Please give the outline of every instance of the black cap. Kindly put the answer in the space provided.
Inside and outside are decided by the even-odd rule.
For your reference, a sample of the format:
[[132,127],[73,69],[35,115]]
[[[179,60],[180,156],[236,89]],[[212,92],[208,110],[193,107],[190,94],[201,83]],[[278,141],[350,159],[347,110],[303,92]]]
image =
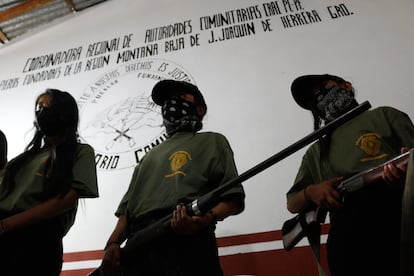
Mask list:
[[158,105],[163,105],[166,100],[171,97],[177,95],[181,94],[186,93],[192,94],[195,98],[196,104],[202,106],[207,110],[207,107],[203,97],[197,86],[194,85],[188,82],[182,81],[178,81],[170,79],[162,80],[156,83],[152,90],[152,98],[154,102]]
[[291,89],[292,95],[297,104],[303,108],[310,110],[314,95],[311,90],[316,87],[322,83],[328,80],[333,80],[341,82],[346,81],[340,77],[328,74],[322,74],[320,75],[305,75],[298,77],[292,82]]

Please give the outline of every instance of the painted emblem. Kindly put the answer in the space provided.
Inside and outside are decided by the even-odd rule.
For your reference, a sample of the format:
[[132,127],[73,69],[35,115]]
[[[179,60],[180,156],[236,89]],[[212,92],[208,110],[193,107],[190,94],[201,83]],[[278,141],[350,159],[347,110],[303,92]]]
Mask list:
[[147,59],[137,62],[124,64],[117,67],[103,75],[87,87],[77,100],[80,112],[80,124],[79,131],[81,139],[95,148],[95,158],[97,169],[106,170],[124,169],[135,166],[149,150],[163,142],[167,137],[162,122],[161,109],[151,100],[151,92],[154,85],[159,81],[165,79],[172,79],[186,81],[194,83],[194,79],[182,67],[171,61],[159,59]]
[[187,174],[186,173],[180,170],[189,160],[192,160],[191,156],[188,152],[184,151],[179,151],[174,153],[169,157],[171,170],[173,171],[173,173],[165,175],[167,178],[180,174],[185,176]]
[[361,148],[369,157],[363,158],[361,160],[362,162],[379,159],[383,158],[388,156],[388,154],[384,154],[378,155],[380,152],[382,143],[381,142],[380,136],[376,133],[367,133],[365,134],[360,136],[357,141],[355,145]]

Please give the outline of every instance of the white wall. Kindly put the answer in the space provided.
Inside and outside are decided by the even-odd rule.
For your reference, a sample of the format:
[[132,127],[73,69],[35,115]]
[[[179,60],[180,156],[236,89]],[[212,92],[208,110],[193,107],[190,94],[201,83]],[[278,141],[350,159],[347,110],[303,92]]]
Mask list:
[[[390,105],[405,111],[413,118],[412,67],[414,60],[412,49],[414,38],[412,30],[414,2],[406,0],[385,1],[373,0],[360,1],[356,0],[343,1],[309,0],[305,1],[189,0],[172,1],[162,0],[143,1],[129,0],[113,0],[65,19],[58,23],[0,47],[0,128],[6,133],[9,143],[9,159],[21,152],[31,137],[34,98],[46,88],[53,87],[68,91],[79,101],[81,109],[81,135],[100,153],[120,156],[119,168],[111,170],[98,169],[100,199],[84,200],[79,210],[76,223],[64,240],[65,252],[101,249],[115,224],[113,213],[128,184],[133,168],[133,152],[146,145],[161,133],[159,111],[132,101],[148,97],[155,80],[138,77],[138,73],[167,77],[167,72],[178,68],[188,75],[189,80],[196,83],[205,96],[208,107],[204,130],[220,132],[227,136],[233,148],[239,172],[243,172],[312,132],[312,122],[310,114],[296,105],[290,94],[290,83],[298,75],[312,73],[330,73],[342,76],[354,84],[359,102],[369,100],[372,106]],[[281,229],[282,222],[291,216],[285,208],[285,194],[293,181],[303,149],[244,183],[247,195],[246,211],[242,214],[227,220],[218,226],[218,237]],[[191,21],[191,32],[171,38],[184,40],[184,49],[165,52],[165,39],[157,40],[158,55],[116,63],[117,54],[153,43],[145,43],[145,34],[148,29]],[[24,72],[27,61],[31,58],[44,56],[82,46],[81,56],[71,62]],[[118,39],[120,44],[117,50],[93,57],[110,56],[109,64],[95,70],[85,70],[85,64],[92,58],[86,56],[90,44]],[[254,25],[255,33],[249,36],[210,43],[211,31],[219,38],[223,28],[246,23]],[[200,25],[200,18],[231,11],[236,15],[234,24],[203,30]],[[300,14],[305,11],[316,11],[322,22],[283,28],[281,17]],[[114,123],[121,127],[136,122],[131,133],[136,145],[130,145],[125,137],[110,147],[108,143],[118,135],[107,124]],[[60,68],[61,75],[54,79],[25,84],[25,80],[29,75]],[[237,14],[250,8],[256,6],[256,16],[244,22],[237,21]],[[266,17],[263,4],[278,4],[282,13]],[[333,5],[342,8],[343,15],[333,19],[327,9]],[[128,71],[128,64],[151,64],[151,68]],[[141,114],[157,120],[149,127],[144,124]],[[17,78],[19,83],[13,88],[5,87],[5,81]],[[285,12],[283,2],[291,4],[293,11]],[[199,44],[191,47],[191,39],[197,36]],[[82,63],[79,73],[73,71],[78,62]],[[125,37],[131,38],[129,44],[122,48]],[[168,63],[166,71],[158,70],[163,63]],[[72,71],[65,76],[65,68],[71,65]],[[97,82],[104,79],[104,86],[98,87]],[[103,94],[96,102],[92,101],[99,93]],[[295,3],[300,5],[299,10],[295,10]],[[266,32],[262,26],[269,23]]]

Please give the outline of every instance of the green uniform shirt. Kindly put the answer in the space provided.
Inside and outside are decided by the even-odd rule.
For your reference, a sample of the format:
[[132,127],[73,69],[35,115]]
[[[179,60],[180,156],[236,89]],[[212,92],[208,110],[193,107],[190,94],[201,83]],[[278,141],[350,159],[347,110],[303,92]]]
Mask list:
[[406,114],[391,107],[380,107],[375,109],[365,112],[341,126],[332,133],[329,150],[329,160],[321,164],[319,143],[314,143],[307,151],[304,156],[293,186],[289,191],[287,196],[302,189],[307,185],[319,183],[327,179],[337,176],[349,176],[353,174],[379,165],[400,154],[400,149],[404,146],[410,148],[414,146],[414,127],[410,119]]
[[[21,211],[29,209],[47,200],[52,195],[45,195],[43,189],[43,175],[45,163],[49,156],[50,151],[43,151],[32,158],[18,171],[15,177],[15,187],[9,195],[0,201],[0,210],[7,211]],[[73,167],[73,177],[72,188],[76,190],[81,198],[93,198],[98,197],[98,192],[96,170],[95,164],[94,151],[92,147],[86,144],[79,144],[76,150]],[[62,228],[65,234],[74,223],[77,207],[61,215]]]
[[[184,200],[191,201],[197,198],[238,175],[233,157],[233,153],[227,139],[221,134],[209,132],[204,133],[178,132],[164,142],[148,152],[134,171],[130,185],[117,210],[115,215],[127,214],[128,218],[134,219],[144,215],[151,211],[174,208],[176,204]],[[226,195],[235,194],[244,200],[244,192],[241,184],[223,193]]]

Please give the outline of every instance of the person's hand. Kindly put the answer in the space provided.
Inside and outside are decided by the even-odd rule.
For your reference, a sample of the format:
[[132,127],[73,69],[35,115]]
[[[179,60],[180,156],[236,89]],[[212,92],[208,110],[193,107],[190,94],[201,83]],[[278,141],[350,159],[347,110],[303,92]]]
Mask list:
[[173,212],[173,217],[171,221],[171,226],[174,231],[178,234],[186,235],[195,233],[199,230],[212,224],[215,219],[209,214],[205,214],[201,216],[190,216],[187,214],[185,205],[179,204]]
[[320,207],[328,210],[337,209],[343,207],[340,194],[336,189],[336,185],[344,178],[342,177],[335,177],[321,183],[307,186],[304,191],[306,200],[310,200]]
[[[392,183],[399,180],[400,179],[404,176],[407,170],[407,165],[401,166],[402,167],[397,167],[392,164],[387,164],[386,166],[385,164],[382,174],[382,179],[388,183]],[[406,147],[402,147],[401,150],[401,154],[406,152],[410,149]]]
[[116,274],[119,271],[120,267],[120,244],[118,243],[110,243],[105,250],[104,256],[102,262],[100,270],[100,276],[108,276]]

